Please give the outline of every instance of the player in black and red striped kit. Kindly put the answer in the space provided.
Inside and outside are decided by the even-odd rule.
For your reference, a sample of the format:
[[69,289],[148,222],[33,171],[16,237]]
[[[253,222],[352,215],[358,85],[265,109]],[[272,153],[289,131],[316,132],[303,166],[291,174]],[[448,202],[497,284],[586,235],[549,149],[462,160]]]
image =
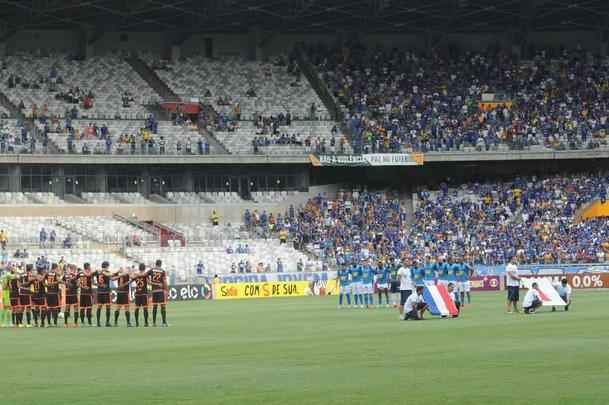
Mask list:
[[[34,276],[32,275],[33,267],[31,264],[27,264],[25,273],[20,276],[20,288],[19,293],[20,317],[22,318],[25,312],[26,318],[27,326],[31,328],[31,306],[32,304],[31,299],[32,295],[30,289],[30,284]],[[21,322],[24,320],[21,318]]]
[[[44,282],[43,278],[44,276],[44,270],[40,270],[38,275],[34,276],[31,282],[32,290],[32,303],[34,320],[35,326],[44,327],[47,315],[46,304],[46,298]],[[38,323],[40,319],[40,324]]]
[[64,324],[67,328],[69,324],[69,319],[71,315],[71,310],[73,310],[74,316],[74,325],[77,326],[79,317],[78,294],[79,280],[78,273],[75,268],[75,266],[70,265],[64,275],[62,280],[65,286],[65,295],[64,318]]
[[143,263],[139,263],[139,271],[132,277],[135,282],[135,319],[136,327],[139,327],[139,312],[141,308],[143,310],[144,322],[145,322],[144,326],[147,327],[149,326],[148,321],[148,293],[149,275],[146,271],[146,267]]
[[102,264],[102,268],[92,273],[97,285],[97,310],[96,314],[97,326],[101,328],[101,312],[103,306],[106,310],[106,327],[110,327],[111,301],[111,297],[110,282],[112,275],[109,270],[109,263],[105,260]]
[[153,309],[152,313],[153,321],[153,326],[156,326],[157,311],[159,305],[161,310],[162,326],[167,328],[166,315],[167,280],[166,272],[162,268],[162,260],[156,260],[155,267],[148,272],[150,279],[152,290],[152,295]]
[[81,324],[84,325],[85,323],[85,313],[89,326],[92,326],[92,278],[91,269],[89,263],[84,263],[83,267],[83,271],[78,273],[79,286],[80,290],[79,301],[80,316]]
[[131,327],[130,316],[130,288],[131,278],[128,271],[122,269],[113,277],[117,282],[117,288],[116,292],[117,296],[116,303],[116,307],[114,317],[114,326],[117,326],[118,320],[120,314],[120,310],[123,309],[125,313],[125,317],[127,322],[127,327]]
[[58,316],[60,309],[60,291],[59,286],[61,277],[59,273],[59,269],[57,263],[53,263],[50,270],[43,276],[46,292],[47,316],[49,325],[53,322],[53,326],[57,327]]

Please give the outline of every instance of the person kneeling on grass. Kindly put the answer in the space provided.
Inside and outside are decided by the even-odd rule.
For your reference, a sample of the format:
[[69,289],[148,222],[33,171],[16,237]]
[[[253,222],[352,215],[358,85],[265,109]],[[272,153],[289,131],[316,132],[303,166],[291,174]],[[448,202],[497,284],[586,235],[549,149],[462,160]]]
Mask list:
[[525,314],[531,314],[535,313],[536,309],[542,306],[542,302],[540,298],[539,293],[537,289],[539,285],[535,282],[533,282],[530,288],[526,294],[523,303],[523,309]]
[[[566,278],[562,278],[560,285],[556,288],[558,293],[563,300],[566,304],[564,308],[565,311],[568,311],[571,303],[572,291],[572,290],[571,286],[569,286]],[[552,311],[556,311],[556,307],[552,306]]]
[[404,304],[403,312],[401,315],[401,320],[423,320],[423,314],[427,308],[422,296],[423,290],[423,286],[417,286],[415,293],[410,295]]
[[458,317],[460,313],[461,302],[460,301],[459,297],[459,293],[455,291],[455,286],[452,282],[448,284],[448,292],[449,296],[453,301],[457,309],[457,314],[452,316],[454,318]]

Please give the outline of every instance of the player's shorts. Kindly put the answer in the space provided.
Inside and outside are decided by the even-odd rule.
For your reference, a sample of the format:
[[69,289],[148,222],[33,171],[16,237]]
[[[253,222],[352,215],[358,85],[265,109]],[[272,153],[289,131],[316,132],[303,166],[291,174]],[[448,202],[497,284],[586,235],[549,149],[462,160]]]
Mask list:
[[97,305],[104,305],[111,304],[111,299],[110,292],[98,292],[97,295]]
[[82,294],[80,295],[79,306],[81,308],[90,308],[92,305],[92,295],[90,294]]
[[42,296],[33,296],[32,299],[32,306],[40,308],[41,307],[45,307],[46,305],[46,298]]
[[427,286],[431,286],[436,285],[435,280],[424,280],[424,284]]
[[515,302],[519,301],[519,286],[508,286],[507,289],[507,300],[511,302]]
[[9,299],[10,305],[12,308],[16,308],[20,307],[20,301],[19,296],[9,296]]
[[391,293],[395,293],[399,292],[399,286],[397,281],[391,281],[390,291]]
[[47,293],[46,301],[47,303],[47,307],[50,308],[58,308],[59,306],[59,294],[53,293]]
[[340,284],[340,294],[351,294],[352,292],[352,285],[350,284]]
[[155,291],[157,292],[152,292],[152,303],[155,304],[166,304],[165,293],[164,291]]
[[438,285],[442,285],[446,287],[449,283],[449,281],[445,279],[439,279],[437,282]]
[[389,289],[389,284],[387,283],[381,283],[377,284],[377,289],[380,290],[384,290]]
[[470,292],[471,288],[471,284],[470,281],[463,281],[458,283],[458,291],[461,292]]
[[65,304],[66,306],[73,305],[77,305],[78,303],[78,299],[77,295],[66,295],[65,300]]
[[130,301],[128,292],[117,292],[117,296],[116,303],[118,305],[129,305]]
[[135,303],[136,307],[143,307],[148,306],[148,296],[146,295],[136,295],[135,298]]
[[31,306],[32,302],[31,299],[31,295],[20,295],[19,298],[19,302],[20,306],[27,307]]
[[365,294],[371,294],[374,292],[373,285],[372,283],[362,283],[362,293]]
[[360,282],[355,282],[353,283],[352,284],[352,293],[355,294],[363,294],[363,284]]
[[411,294],[412,294],[412,290],[400,290],[400,305],[403,306],[406,301]]

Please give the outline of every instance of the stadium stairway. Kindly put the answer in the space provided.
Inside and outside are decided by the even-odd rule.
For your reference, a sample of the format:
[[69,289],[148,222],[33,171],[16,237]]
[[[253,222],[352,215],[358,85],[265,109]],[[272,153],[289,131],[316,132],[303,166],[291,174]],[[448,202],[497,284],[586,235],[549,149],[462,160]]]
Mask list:
[[160,234],[157,227],[153,226],[145,221],[138,221],[135,219],[128,218],[117,214],[115,214],[111,217],[116,220],[130,225],[136,228],[153,235],[155,242],[159,242],[160,238]]
[[330,113],[334,121],[344,122],[344,113],[340,104],[333,96],[325,83],[321,79],[317,70],[307,58],[302,49],[298,49],[296,53],[296,60],[301,71],[324,104],[324,105]]
[[182,247],[186,246],[186,242],[184,234],[166,225],[164,225],[155,221],[145,221],[145,224],[149,227],[155,230],[155,233],[159,235],[161,247],[165,247],[169,246],[169,240],[179,240]]
[[124,60],[130,65],[134,71],[138,73],[141,78],[161,97],[163,101],[181,101],[181,98],[164,82],[160,78],[147,64],[138,57],[131,57]]

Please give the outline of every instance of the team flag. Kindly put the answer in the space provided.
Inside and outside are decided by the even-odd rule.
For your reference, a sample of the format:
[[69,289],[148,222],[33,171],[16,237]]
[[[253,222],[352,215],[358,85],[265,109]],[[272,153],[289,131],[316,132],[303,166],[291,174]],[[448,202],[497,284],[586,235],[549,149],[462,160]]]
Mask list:
[[539,297],[542,302],[543,306],[565,306],[566,304],[560,296],[548,278],[522,278],[521,282],[524,288],[530,289],[534,281],[538,284],[537,289]]
[[429,309],[432,315],[442,315],[440,316],[458,315],[458,311],[455,304],[449,295],[444,285],[432,285],[424,287],[423,298]]

